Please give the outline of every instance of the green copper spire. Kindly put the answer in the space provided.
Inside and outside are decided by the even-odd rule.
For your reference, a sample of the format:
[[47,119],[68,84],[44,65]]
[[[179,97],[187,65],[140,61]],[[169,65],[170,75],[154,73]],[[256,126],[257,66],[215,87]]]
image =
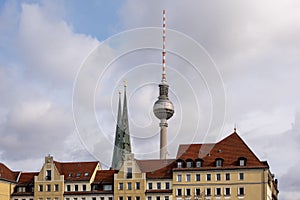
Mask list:
[[123,137],[123,153],[122,157],[124,161],[125,158],[125,154],[131,153],[130,133],[129,131],[128,114],[127,105],[126,88],[127,86],[125,81],[124,86],[124,94],[123,111],[122,119]]
[[112,164],[111,168],[114,169],[118,169],[121,167],[122,161],[122,142],[123,138],[122,123],[122,116],[121,99],[121,92],[119,92],[119,99],[118,110],[117,121],[115,137],[115,141],[113,155]]
[[115,139],[114,149],[111,168],[119,170],[125,158],[125,154],[131,153],[131,149],[130,134],[129,130],[128,113],[127,104],[126,87],[126,82],[124,82],[124,98],[123,107],[123,111],[122,113],[121,98],[121,94],[119,91],[119,101],[118,110],[117,121]]

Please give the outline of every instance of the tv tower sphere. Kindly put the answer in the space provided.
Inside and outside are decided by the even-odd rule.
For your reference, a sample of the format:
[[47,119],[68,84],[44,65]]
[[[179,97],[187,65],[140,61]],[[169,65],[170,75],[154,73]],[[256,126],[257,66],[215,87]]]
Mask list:
[[157,101],[155,103],[153,107],[153,111],[156,117],[161,120],[164,119],[168,120],[169,119],[173,116],[174,112],[174,108],[173,103],[169,100],[168,95],[168,90],[169,86],[165,83],[161,83],[160,85],[159,83],[160,93],[160,94]]

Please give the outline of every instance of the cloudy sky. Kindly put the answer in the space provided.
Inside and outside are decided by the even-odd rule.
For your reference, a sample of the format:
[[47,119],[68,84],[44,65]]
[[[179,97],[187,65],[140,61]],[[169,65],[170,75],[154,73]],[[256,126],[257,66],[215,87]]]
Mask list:
[[[300,134],[300,94],[298,88],[300,84],[300,4],[297,0],[275,1],[199,1],[143,1],[139,0],[113,1],[73,1],[69,0],[55,1],[0,1],[0,160],[14,170],[24,170],[35,171],[40,169],[45,155],[52,154],[57,161],[69,161],[100,160],[104,167],[109,166],[113,144],[118,93],[125,78],[128,82],[127,90],[133,150],[138,158],[158,158],[158,121],[152,113],[152,106],[158,95],[157,84],[160,80],[161,57],[160,46],[161,38],[162,10],[167,9],[167,46],[168,80],[171,91],[170,97],[175,106],[175,115],[169,122],[169,157],[175,157],[177,148],[180,143],[195,143],[217,141],[232,133],[235,123],[241,136],[261,160],[267,160],[278,179],[281,199],[300,199],[300,175],[297,171],[300,161]],[[106,64],[102,58],[109,58]],[[202,61],[192,60],[197,58]]]

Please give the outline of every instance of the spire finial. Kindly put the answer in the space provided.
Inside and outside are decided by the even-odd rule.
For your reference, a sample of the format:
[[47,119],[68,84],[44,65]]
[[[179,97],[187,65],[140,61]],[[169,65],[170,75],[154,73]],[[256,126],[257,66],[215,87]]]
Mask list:
[[165,83],[166,81],[166,10],[163,10],[163,41],[162,62],[162,83]]
[[234,127],[234,133],[236,133],[237,129],[237,124],[235,122]]
[[123,83],[124,83],[124,87],[127,87],[127,80],[124,80]]

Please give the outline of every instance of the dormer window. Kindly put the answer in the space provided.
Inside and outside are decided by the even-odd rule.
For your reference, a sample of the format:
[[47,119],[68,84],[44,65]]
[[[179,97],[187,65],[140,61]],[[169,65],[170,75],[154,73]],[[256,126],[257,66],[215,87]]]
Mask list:
[[69,173],[69,175],[67,176],[72,177],[73,175],[73,173]]
[[179,161],[177,163],[177,168],[182,168],[182,163],[183,162]]
[[246,166],[246,158],[242,157],[241,156],[238,160],[238,165],[241,166]]
[[192,161],[187,161],[187,163],[186,167],[188,168],[192,168]]
[[221,158],[216,158],[215,162],[216,160],[216,167],[222,167],[223,165],[223,159]]
[[84,175],[86,177],[90,174],[87,172],[85,172]]
[[196,167],[198,168],[202,167],[202,161],[201,160],[197,160],[196,163]]
[[79,171],[76,176],[76,177],[80,177],[81,175],[81,173]]

